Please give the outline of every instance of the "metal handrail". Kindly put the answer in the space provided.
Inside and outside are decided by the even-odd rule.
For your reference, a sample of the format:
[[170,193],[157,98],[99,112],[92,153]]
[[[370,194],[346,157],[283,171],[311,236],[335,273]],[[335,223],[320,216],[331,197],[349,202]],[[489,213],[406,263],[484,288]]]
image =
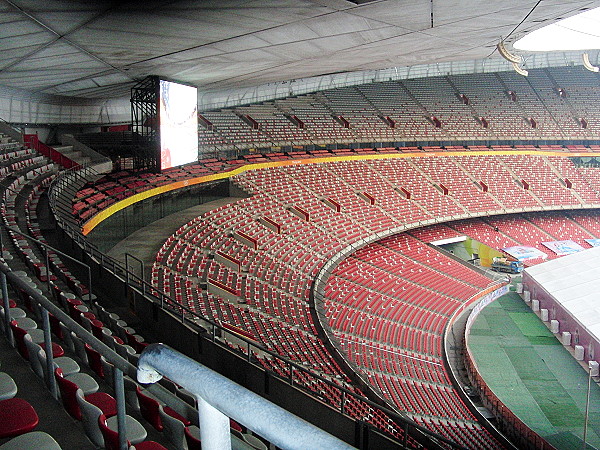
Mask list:
[[[52,348],[52,343],[49,317],[49,313],[54,316],[83,341],[97,351],[115,366],[114,374],[115,378],[115,394],[117,405],[118,427],[122,449],[126,449],[125,417],[126,413],[125,400],[122,377],[124,373],[134,377],[136,368],[89,332],[35,289],[10,270],[10,266],[0,261],[0,283],[2,290],[5,320],[5,335],[10,336],[9,317],[9,300],[7,286],[7,281],[26,293],[33,301],[39,304],[42,316],[44,335],[45,348]],[[46,381],[53,395],[58,399],[56,383],[54,376],[54,365],[52,352],[50,351],[45,353],[47,360]]]
[[[35,238],[17,228],[11,227],[0,221],[0,227],[19,235],[24,238],[33,242],[43,248],[44,252],[47,283],[48,283],[48,289],[50,292],[50,279],[49,256],[49,250],[61,256],[66,258],[76,264],[84,267],[87,271],[87,279],[88,283],[87,287],[88,293],[88,298],[91,298],[92,290],[92,278],[90,266],[67,254],[51,246],[46,243]],[[3,248],[3,240],[1,232],[0,235],[0,248]]]
[[289,412],[182,354],[163,344],[150,344],[141,354],[138,363],[137,378],[140,383],[155,383],[164,375],[196,396],[200,417],[200,435],[203,448],[207,450],[231,449],[229,417],[255,432],[279,448],[292,449],[349,449],[353,447]]
[[[123,374],[136,379],[137,368],[109,347],[78,323],[59,307],[52,302],[48,298],[17,274],[4,262],[0,260],[0,292],[2,296],[2,304],[5,311],[2,326],[7,337],[11,343],[12,334],[10,330],[10,315],[5,312],[10,310],[9,305],[8,282],[16,289],[21,290],[40,306],[44,336],[45,348],[51,348],[52,337],[49,319],[49,314],[51,314],[84,342],[97,351],[109,362],[114,366],[115,395],[117,403],[119,430],[125,430],[125,401],[123,379]],[[165,388],[159,385],[152,385],[145,388],[152,394],[187,417],[191,417],[198,414],[196,409],[171,393]],[[53,357],[52,352],[47,352],[46,357],[49,370],[46,371],[47,383],[56,398],[56,387],[54,375]],[[119,433],[123,438],[121,449],[126,449],[125,433]]]
[[[23,291],[41,307],[45,348],[52,348],[49,314],[54,316],[79,338],[99,353],[114,366],[114,380],[120,447],[126,450],[126,413],[123,374],[136,378],[142,383],[154,383],[162,377],[152,372],[157,368],[174,382],[187,389],[197,397],[199,406],[198,411],[203,447],[210,449],[232,448],[228,416],[282,448],[318,448],[347,449],[354,448],[349,445],[207,368],[161,344],[152,344],[141,354],[137,368],[97,338],[15,273],[4,263],[0,261],[0,282],[4,311],[4,331],[10,339],[10,324],[8,283]],[[54,364],[52,352],[47,352],[46,380],[54,397],[58,396],[54,374]],[[226,425],[218,428],[218,436],[214,434],[214,422]],[[218,408],[218,412],[206,407],[205,402]],[[162,390],[156,388],[150,390],[155,394]]]

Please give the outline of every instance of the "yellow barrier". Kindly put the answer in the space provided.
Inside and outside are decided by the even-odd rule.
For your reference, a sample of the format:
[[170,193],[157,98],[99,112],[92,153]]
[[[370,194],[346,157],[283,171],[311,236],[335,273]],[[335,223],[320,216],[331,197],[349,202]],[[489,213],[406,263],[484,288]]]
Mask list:
[[469,156],[502,155],[558,156],[563,157],[590,156],[600,156],[600,153],[587,152],[583,153],[576,153],[533,150],[511,150],[493,151],[446,151],[376,154],[325,157],[298,159],[252,164],[248,164],[230,171],[183,180],[135,194],[111,205],[91,217],[82,227],[82,234],[87,235],[100,223],[119,211],[143,200],[178,189],[217,180],[225,179],[250,170],[308,164],[334,162],[405,158]]

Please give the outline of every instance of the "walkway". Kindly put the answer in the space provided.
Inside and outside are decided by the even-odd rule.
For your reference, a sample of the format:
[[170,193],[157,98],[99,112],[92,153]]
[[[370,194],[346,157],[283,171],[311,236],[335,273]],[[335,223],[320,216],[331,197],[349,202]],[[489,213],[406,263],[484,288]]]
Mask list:
[[[157,252],[170,235],[172,234],[184,224],[208,211],[233,202],[240,200],[240,198],[234,197],[226,197],[221,199],[195,206],[178,212],[158,220],[136,231],[121,241],[110,250],[107,255],[125,264],[125,252],[143,261],[147,273],[155,260]],[[139,263],[128,257],[132,272],[138,273]]]

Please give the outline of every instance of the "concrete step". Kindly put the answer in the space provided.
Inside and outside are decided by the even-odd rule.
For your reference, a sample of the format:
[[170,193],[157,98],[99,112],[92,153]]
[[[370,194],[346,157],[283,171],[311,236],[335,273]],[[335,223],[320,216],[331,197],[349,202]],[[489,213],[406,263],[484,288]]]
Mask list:
[[58,151],[71,151],[73,150],[73,146],[72,145],[69,145],[65,146],[53,146],[54,149]]
[[89,157],[85,156],[81,156],[81,157],[74,161],[81,165],[90,163],[93,160]]
[[55,146],[53,148],[64,156],[79,164],[85,164],[90,162],[92,158],[82,155],[81,151],[74,151],[72,146]]
[[73,151],[73,146],[55,146],[54,149],[59,152],[65,156],[69,157],[72,155],[77,155],[81,153],[78,151]]

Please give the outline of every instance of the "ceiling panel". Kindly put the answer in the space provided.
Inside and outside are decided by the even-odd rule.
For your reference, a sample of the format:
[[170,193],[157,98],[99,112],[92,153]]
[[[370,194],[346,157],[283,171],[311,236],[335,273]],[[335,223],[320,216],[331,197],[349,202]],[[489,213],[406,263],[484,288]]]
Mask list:
[[[450,61],[487,58],[497,42],[508,35],[515,38],[532,29],[587,8],[600,6],[600,1],[578,0],[521,0],[501,0],[484,2],[480,0],[381,0],[359,5],[343,0],[250,0],[161,1],[157,0],[120,2],[72,0],[0,0],[0,85],[70,96],[97,97],[127,96],[132,84],[148,75],[161,75],[197,85],[201,88],[237,88],[331,73]],[[433,6],[433,28],[430,20]]]

